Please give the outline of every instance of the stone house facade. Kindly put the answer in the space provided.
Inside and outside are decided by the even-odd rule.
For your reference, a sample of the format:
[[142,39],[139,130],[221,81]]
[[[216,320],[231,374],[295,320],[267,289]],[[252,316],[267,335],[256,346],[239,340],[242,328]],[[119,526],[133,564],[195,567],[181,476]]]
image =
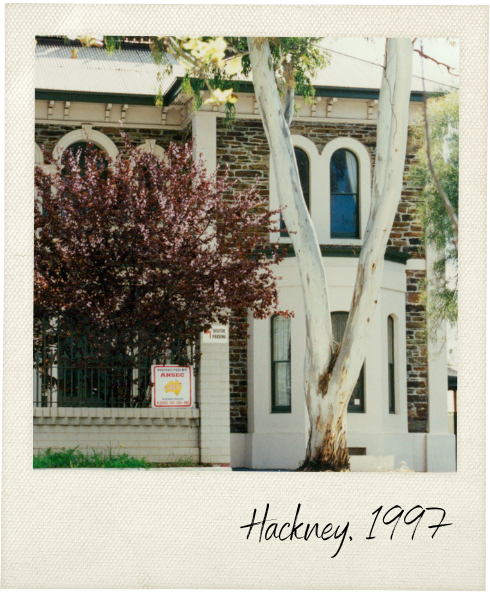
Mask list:
[[[103,446],[127,440],[126,449],[156,461],[183,451],[212,464],[256,468],[295,468],[303,458],[308,432],[308,420],[302,387],[305,326],[300,283],[293,248],[278,269],[281,307],[296,311],[289,327],[276,335],[288,335],[289,359],[279,361],[287,365],[288,383],[274,381],[276,336],[273,319],[232,318],[228,345],[203,346],[201,365],[214,373],[199,373],[198,408],[178,416],[160,417],[157,410],[34,409],[36,449],[74,444]],[[278,205],[267,143],[251,85],[244,84],[237,103],[237,120],[226,125],[223,109],[206,105],[195,111],[191,99],[180,90],[178,76],[167,82],[163,106],[154,105],[154,90],[148,82],[135,91],[131,76],[155,73],[146,47],[134,45],[122,50],[129,68],[123,73],[118,67],[118,55],[107,57],[102,49],[80,48],[78,60],[70,60],[70,48],[48,39],[37,45],[35,149],[36,163],[44,166],[41,147],[57,156],[71,145],[88,138],[113,158],[123,144],[119,124],[134,144],[162,156],[169,143],[193,139],[196,158],[202,153],[209,171],[227,168],[237,190],[258,182],[260,191],[274,210]],[[419,471],[455,471],[454,436],[448,433],[446,390],[446,356],[439,344],[428,343],[425,335],[426,311],[419,297],[434,255],[422,248],[422,230],[417,218],[418,192],[406,180],[387,249],[379,304],[373,324],[373,339],[348,418],[348,439],[355,468],[364,469],[387,458],[399,465],[400,460]],[[297,98],[297,113],[291,126],[294,146],[302,155],[310,213],[318,236],[329,283],[331,306],[340,328],[350,305],[359,253],[370,205],[370,189],[376,144],[377,82],[370,88],[319,86],[313,105]],[[357,230],[352,234],[335,231],[335,214],[332,159],[341,158],[357,168],[347,174],[356,179],[355,200]],[[409,109],[414,117],[420,106],[421,93],[415,87]],[[406,172],[416,149],[409,133]],[[62,74],[75,67],[79,82]],[[151,439],[145,441],[143,425],[151,426]],[[119,75],[103,80],[106,69]],[[291,242],[286,234],[279,240]]]

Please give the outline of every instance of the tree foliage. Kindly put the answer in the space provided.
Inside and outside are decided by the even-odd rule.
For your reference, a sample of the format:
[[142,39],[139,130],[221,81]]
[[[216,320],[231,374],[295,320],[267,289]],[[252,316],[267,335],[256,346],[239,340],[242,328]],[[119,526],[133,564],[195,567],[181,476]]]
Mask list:
[[[434,279],[425,287],[425,299],[428,305],[429,325],[429,333],[433,336],[443,321],[447,320],[453,326],[457,321],[457,305],[458,287],[457,276],[458,258],[454,240],[454,230],[428,165],[425,127],[423,121],[419,121],[416,132],[419,148],[410,172],[411,183],[422,188],[422,198],[419,209],[419,215],[424,231],[425,244],[431,245],[439,254],[434,264]],[[427,108],[430,138],[431,158],[440,183],[448,197],[457,215],[459,195],[459,93],[453,92],[443,96],[429,99]]]
[[[261,318],[277,312],[278,295],[273,268],[283,257],[278,245],[266,245],[270,232],[277,231],[277,212],[269,212],[255,187],[244,192],[231,191],[232,185],[226,177],[208,176],[202,161],[193,162],[192,145],[170,144],[164,160],[134,148],[125,137],[126,146],[114,161],[107,160],[96,147],[89,145],[85,153],[65,151],[55,173],[50,175],[37,166],[35,178],[38,200],[35,213],[34,306],[36,335],[51,335],[53,343],[61,336],[88,335],[93,358],[100,366],[109,365],[114,356],[127,356],[127,362],[137,366],[143,357],[153,359],[170,354],[174,363],[191,362],[189,348],[197,335],[215,323],[227,323],[232,312],[252,311],[255,317]],[[42,351],[43,341],[35,341],[35,350]]]
[[[182,89],[194,98],[194,106],[197,110],[203,102],[202,91],[207,91],[209,95],[204,102],[226,105],[227,123],[235,118],[235,104],[240,83],[247,79],[251,73],[251,66],[246,37],[184,37],[152,36],[151,41],[152,53],[155,60],[162,68],[163,75],[172,73],[172,65],[168,58],[169,54],[173,56],[186,68]],[[291,90],[304,97],[307,102],[311,100],[315,93],[313,82],[314,75],[328,64],[329,57],[325,49],[318,45],[319,37],[274,37],[264,39],[270,43],[272,64],[280,92],[284,95]],[[118,45],[117,37],[105,37],[105,44],[111,50]],[[162,98],[161,93],[157,98],[161,104]]]

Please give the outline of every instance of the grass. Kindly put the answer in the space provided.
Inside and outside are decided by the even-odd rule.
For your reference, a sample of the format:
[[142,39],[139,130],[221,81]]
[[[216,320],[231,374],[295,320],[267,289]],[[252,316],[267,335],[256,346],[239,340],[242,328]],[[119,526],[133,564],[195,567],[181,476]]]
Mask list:
[[200,465],[195,461],[193,455],[188,455],[190,456],[181,457],[174,460],[162,463],[151,463],[151,466],[157,468],[182,467],[187,467],[206,466],[204,465]]
[[39,468],[43,469],[50,468],[143,468],[145,469],[157,467],[163,468],[178,467],[194,467],[199,465],[194,460],[192,456],[177,458],[171,462],[159,463],[151,463],[144,458],[137,458],[130,456],[126,453],[113,453],[110,449],[105,452],[92,451],[92,453],[85,454],[76,448],[70,449],[63,449],[60,451],[54,451],[50,448],[34,456],[33,461],[33,469]]

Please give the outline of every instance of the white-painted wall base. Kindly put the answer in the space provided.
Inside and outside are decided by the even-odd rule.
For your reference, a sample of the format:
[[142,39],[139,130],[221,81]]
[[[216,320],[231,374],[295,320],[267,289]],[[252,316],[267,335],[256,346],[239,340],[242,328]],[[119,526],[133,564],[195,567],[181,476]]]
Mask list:
[[456,471],[456,440],[454,434],[426,434],[427,446],[427,472],[452,472]]

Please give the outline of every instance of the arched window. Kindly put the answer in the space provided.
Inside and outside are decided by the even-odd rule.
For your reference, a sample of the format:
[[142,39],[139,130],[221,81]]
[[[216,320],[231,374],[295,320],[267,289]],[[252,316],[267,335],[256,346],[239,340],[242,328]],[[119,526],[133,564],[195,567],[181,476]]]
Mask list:
[[63,153],[62,160],[64,166],[63,170],[65,170],[66,164],[67,153],[71,153],[77,158],[79,158],[79,165],[83,176],[86,167],[85,164],[86,158],[89,153],[93,154],[96,153],[98,158],[97,167],[105,172],[108,165],[106,154],[103,150],[94,144],[90,144],[85,141],[79,141],[70,145]]
[[395,386],[395,350],[394,327],[394,320],[391,314],[388,318],[388,382],[389,404],[389,412],[393,414],[395,413],[395,397],[396,393]]
[[34,152],[35,160],[35,164],[38,165],[42,165],[44,162],[44,157],[43,153],[41,149],[37,143],[35,143],[35,154]]
[[271,317],[271,375],[272,397],[272,413],[291,413],[291,321],[279,315]]
[[330,162],[330,210],[331,238],[359,238],[359,169],[357,157],[351,151],[344,149],[338,149],[332,155]]
[[[298,147],[294,147],[295,154],[304,200],[309,211],[310,207],[310,167],[309,158],[306,152],[302,149]],[[289,236],[288,233],[285,229],[285,223],[281,215],[280,226],[281,231],[280,236],[285,237]]]
[[[357,382],[348,405],[348,412],[359,413],[363,413],[365,409],[364,400],[364,365],[363,365]],[[341,343],[345,330],[349,313],[345,312],[333,312],[331,315],[333,336],[334,340],[339,344]]]

